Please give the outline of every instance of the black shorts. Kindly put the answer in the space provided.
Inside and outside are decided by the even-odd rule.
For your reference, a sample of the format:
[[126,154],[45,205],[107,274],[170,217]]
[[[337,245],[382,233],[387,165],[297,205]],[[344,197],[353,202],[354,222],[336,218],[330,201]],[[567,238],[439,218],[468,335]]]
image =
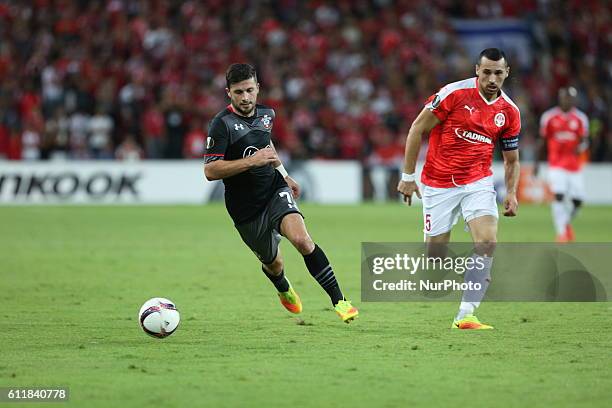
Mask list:
[[269,264],[273,262],[277,255],[281,237],[280,232],[280,224],[284,216],[293,213],[301,214],[292,195],[292,190],[287,186],[276,191],[262,212],[254,219],[246,223],[235,226],[246,245],[250,248],[263,264]]

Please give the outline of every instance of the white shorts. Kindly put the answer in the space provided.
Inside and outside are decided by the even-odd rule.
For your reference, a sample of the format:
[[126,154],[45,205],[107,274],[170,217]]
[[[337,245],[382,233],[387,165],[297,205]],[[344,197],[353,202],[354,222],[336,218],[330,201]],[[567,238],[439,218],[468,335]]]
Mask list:
[[460,214],[464,217],[466,224],[473,219],[483,216],[488,215],[498,218],[498,210],[492,175],[471,183],[462,186],[447,188],[437,188],[423,185],[422,194],[424,225],[424,233],[428,236],[436,236],[450,231],[457,222]]
[[583,177],[582,171],[573,172],[560,168],[553,167],[548,169],[548,179],[550,187],[553,193],[566,195],[573,199],[577,199],[581,200],[584,199],[585,193]]

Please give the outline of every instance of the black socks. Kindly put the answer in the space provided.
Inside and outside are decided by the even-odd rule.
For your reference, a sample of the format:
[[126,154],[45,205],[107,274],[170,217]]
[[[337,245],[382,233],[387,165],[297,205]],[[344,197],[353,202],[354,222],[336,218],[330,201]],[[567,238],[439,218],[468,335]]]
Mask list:
[[289,289],[289,283],[285,277],[284,271],[283,271],[278,275],[273,275],[267,272],[263,265],[262,266],[262,270],[269,280],[273,283],[276,288],[278,292],[287,292]]
[[315,250],[310,254],[303,256],[306,265],[310,273],[314,278],[327,293],[329,296],[334,307],[339,301],[344,299],[343,295],[340,289],[328,259],[322,249],[315,244]]

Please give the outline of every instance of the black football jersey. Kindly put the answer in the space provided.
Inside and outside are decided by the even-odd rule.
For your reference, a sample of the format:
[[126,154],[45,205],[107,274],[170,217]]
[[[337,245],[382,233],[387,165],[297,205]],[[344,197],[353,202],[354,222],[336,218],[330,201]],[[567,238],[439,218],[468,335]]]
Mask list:
[[[275,113],[273,109],[257,104],[255,110],[255,114],[248,118],[236,114],[231,105],[216,115],[209,124],[205,163],[209,163],[216,160],[235,160],[242,159],[254,154],[258,150],[271,145],[271,135]],[[260,214],[274,193],[280,188],[288,186],[284,179],[272,165],[260,166],[224,179],[226,208],[236,225],[250,221]]]

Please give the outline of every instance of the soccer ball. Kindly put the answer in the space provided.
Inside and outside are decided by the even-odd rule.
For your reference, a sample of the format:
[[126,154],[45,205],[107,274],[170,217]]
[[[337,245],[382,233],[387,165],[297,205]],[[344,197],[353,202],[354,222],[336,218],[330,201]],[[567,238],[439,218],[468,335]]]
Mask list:
[[144,332],[153,337],[160,338],[164,338],[169,336],[176,331],[180,321],[180,315],[175,305],[171,300],[164,298],[152,298],[144,303],[139,312],[139,321]]

